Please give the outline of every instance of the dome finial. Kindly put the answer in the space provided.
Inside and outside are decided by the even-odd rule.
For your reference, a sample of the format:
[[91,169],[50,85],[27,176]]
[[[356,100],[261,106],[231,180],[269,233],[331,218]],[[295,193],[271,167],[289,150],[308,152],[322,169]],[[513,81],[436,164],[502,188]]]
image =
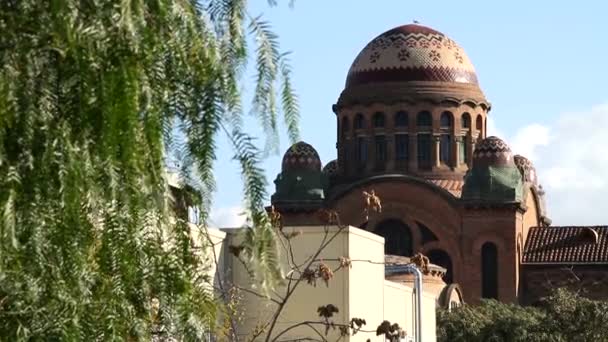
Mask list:
[[414,19],[413,18],[413,23],[416,24],[420,24],[420,22],[418,20]]

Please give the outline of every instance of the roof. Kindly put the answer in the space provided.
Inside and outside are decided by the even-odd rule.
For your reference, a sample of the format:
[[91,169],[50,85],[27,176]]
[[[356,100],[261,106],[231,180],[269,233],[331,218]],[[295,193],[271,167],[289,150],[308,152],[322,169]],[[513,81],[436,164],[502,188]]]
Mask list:
[[[412,263],[411,258],[403,256],[386,254],[385,257],[385,273],[399,273],[399,271],[396,272],[391,269],[396,266],[400,266],[410,264]],[[447,272],[445,268],[435,264],[429,263],[429,271],[434,272],[443,273]]]
[[420,25],[411,24],[394,28],[374,38],[358,55],[350,68],[347,79],[346,87],[385,82],[400,82],[421,81],[444,82],[477,85],[478,81],[473,65],[463,49],[455,42],[440,32]]
[[552,227],[534,227],[530,229],[523,252],[522,263],[527,264],[608,264],[608,226],[556,226]]
[[456,197],[460,197],[461,195],[462,189],[464,182],[464,180],[441,179],[430,179],[429,182],[433,184],[446,190]]

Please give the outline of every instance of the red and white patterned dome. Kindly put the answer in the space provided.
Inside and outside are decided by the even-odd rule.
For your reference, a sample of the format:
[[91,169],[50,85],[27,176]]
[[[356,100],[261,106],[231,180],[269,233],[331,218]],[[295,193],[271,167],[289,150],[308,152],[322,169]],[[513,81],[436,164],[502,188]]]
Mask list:
[[293,144],[284,154],[282,162],[282,171],[306,170],[315,171],[321,171],[321,162],[318,153],[310,144],[300,141],[300,142]]
[[504,141],[499,138],[494,136],[490,136],[480,141],[476,146],[473,155],[473,165],[507,166],[505,165],[514,166],[514,163],[511,149]]
[[346,87],[354,86],[363,84],[385,82],[430,81],[438,82],[478,84],[477,78],[474,67],[463,49],[452,40],[440,32],[427,27],[415,24],[411,24],[394,28],[373,39],[358,55],[350,68],[347,79]]

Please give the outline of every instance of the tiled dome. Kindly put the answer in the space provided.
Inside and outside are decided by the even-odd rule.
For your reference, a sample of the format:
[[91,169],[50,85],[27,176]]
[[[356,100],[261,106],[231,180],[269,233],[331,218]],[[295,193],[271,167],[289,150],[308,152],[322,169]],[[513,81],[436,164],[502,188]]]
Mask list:
[[457,83],[478,84],[477,78],[474,67],[463,49],[452,40],[440,32],[427,27],[415,24],[411,24],[394,28],[373,39],[358,55],[350,68],[347,79],[346,88],[362,84],[384,82],[428,81]]
[[337,160],[334,159],[326,164],[323,169],[323,172],[329,176],[331,176],[335,175],[338,171],[338,167]]
[[473,155],[473,165],[482,165],[499,166],[514,165],[512,153],[510,148],[504,141],[499,138],[494,136],[490,136],[482,140],[476,146]]
[[536,171],[534,166],[531,161],[523,156],[519,155],[514,155],[514,162],[520,172],[522,176],[522,180],[529,183],[537,184],[537,180]]
[[302,170],[321,171],[321,162],[318,153],[311,145],[301,141],[291,146],[284,154],[282,162],[282,171]]

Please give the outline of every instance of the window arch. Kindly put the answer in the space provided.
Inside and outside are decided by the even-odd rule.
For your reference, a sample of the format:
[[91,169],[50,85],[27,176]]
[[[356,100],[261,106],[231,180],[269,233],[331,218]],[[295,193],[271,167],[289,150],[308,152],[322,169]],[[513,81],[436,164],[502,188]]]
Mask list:
[[491,242],[487,242],[482,245],[481,252],[481,261],[482,283],[482,298],[498,299],[498,251],[496,245]]
[[384,170],[387,157],[387,141],[385,135],[377,135],[374,137],[375,155],[375,162],[377,170]]
[[463,129],[470,129],[471,127],[471,117],[469,113],[465,112],[464,114],[463,112],[462,118],[461,125]]
[[388,219],[379,223],[375,228],[374,232],[385,238],[385,254],[405,256],[410,257],[413,251],[411,229],[404,223],[397,219]]
[[476,129],[479,131],[481,131],[483,126],[483,120],[481,114],[478,114],[476,120]]
[[354,129],[361,129],[365,128],[365,119],[363,115],[364,114],[358,113],[355,118],[354,125]]
[[395,134],[395,159],[399,161],[403,161],[408,160],[409,150],[409,138],[408,134]]
[[417,157],[418,167],[422,169],[426,169],[431,167],[431,153],[432,149],[431,144],[431,134],[417,134]]
[[441,134],[440,141],[440,159],[441,163],[448,165],[451,165],[452,157],[451,159],[452,143],[451,135],[447,134]]
[[452,113],[447,111],[441,114],[440,121],[440,127],[443,128],[451,128],[453,125],[453,120]]
[[394,126],[397,127],[406,127],[409,125],[408,120],[408,113],[403,111],[400,111],[395,114],[395,121]]
[[449,132],[445,132],[446,129],[450,130],[453,126],[453,116],[451,112],[446,111],[441,114],[440,121],[440,126],[443,132],[440,138],[440,162],[447,165],[451,165],[452,159],[452,138]]
[[443,250],[439,249],[434,249],[427,252],[426,255],[431,263],[442,267],[446,269],[446,273],[443,279],[447,284],[453,283],[453,267],[451,259],[448,253]]
[[357,137],[355,141],[355,159],[357,163],[357,166],[360,167],[364,166],[367,161],[368,151],[367,143],[367,139],[364,137]]
[[349,122],[348,117],[344,116],[342,119],[341,128],[341,134],[342,138],[346,137],[347,134],[349,130]]
[[421,111],[423,112],[418,113],[417,120],[417,126],[420,127],[428,127],[432,126],[432,117],[430,112],[426,111]]
[[373,117],[373,124],[374,128],[380,128],[385,126],[385,117],[384,113],[380,112],[376,112]]

